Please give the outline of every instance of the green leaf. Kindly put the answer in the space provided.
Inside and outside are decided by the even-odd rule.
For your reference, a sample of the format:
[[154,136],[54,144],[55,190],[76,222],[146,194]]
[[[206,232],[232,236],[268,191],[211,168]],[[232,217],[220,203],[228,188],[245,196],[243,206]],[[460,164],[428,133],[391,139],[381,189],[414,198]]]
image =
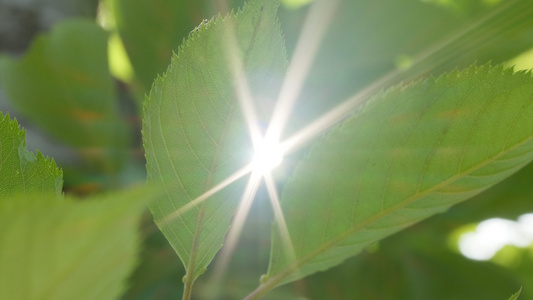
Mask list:
[[531,98],[533,91],[533,81],[530,73],[518,73],[498,67],[482,66],[417,82],[404,87],[400,86],[379,94],[367,103],[361,110],[334,129],[311,149],[309,154],[296,168],[292,178],[285,187],[282,196],[282,206],[295,250],[296,260],[292,261],[288,250],[284,247],[277,228],[273,228],[273,242],[270,265],[260,290],[267,289],[337,265],[366,246],[434,214],[445,211],[452,205],[472,197],[515,172],[533,159],[533,102]]
[[52,136],[67,144],[76,148],[89,161],[100,164],[102,169],[113,170],[117,168],[116,164],[124,157],[123,151],[129,142],[129,133],[125,123],[120,117],[114,84],[110,75],[107,62],[107,33],[92,21],[74,19],[63,22],[53,28],[49,35],[37,37],[29,51],[21,59],[7,58],[0,60],[0,81],[12,105],[26,118],[40,126]]
[[213,2],[205,0],[154,0],[150,1],[136,0],[112,0],[114,14],[116,21],[116,25],[140,84],[140,89],[143,95],[150,88],[157,75],[165,71],[172,57],[172,53],[197,25],[201,23],[204,18],[213,14],[212,10]]
[[25,131],[21,130],[16,120],[10,120],[9,114],[3,115],[0,111],[0,198],[6,197],[18,193],[54,193],[60,197],[62,188],[62,171],[58,169],[54,161],[47,158],[38,151],[36,155],[28,151],[26,148]]
[[161,0],[150,1],[128,0],[113,0],[112,3],[117,27],[136,74],[140,82],[142,92],[147,91],[158,74],[164,72],[169,63],[173,49],[177,49],[182,40],[202,19],[203,4],[199,1],[183,1]]
[[512,295],[511,296],[508,300],[514,300],[518,299],[519,295],[520,296],[522,289],[521,287],[519,291]]
[[[238,59],[242,60],[243,70],[257,105],[274,98],[279,86],[279,78],[284,75],[286,63],[283,41],[276,18],[277,1],[253,1],[247,3],[243,9],[224,18],[219,16],[195,30],[174,57],[168,71],[155,82],[145,104],[143,123],[143,135],[149,180],[164,183],[168,194],[149,205],[158,225],[180,257],[187,270],[187,282],[196,279],[205,269],[221,246],[242,193],[242,180],[222,190],[201,204],[177,216],[176,212],[185,205],[209,190],[245,165],[251,157],[251,148],[248,134],[235,89],[236,82],[233,78],[229,56],[232,48],[236,50]],[[235,39],[230,36],[230,28],[235,28]],[[231,40],[236,40],[236,45],[227,45]]]
[[128,276],[135,266],[139,245],[138,222],[144,207],[144,201],[155,191],[145,188],[131,190],[126,193],[119,193],[78,201],[68,198],[58,201],[54,195],[39,195],[33,194],[13,196],[0,201],[0,267],[0,299],[117,299],[125,289]]
[[533,198],[533,188],[530,184],[533,173],[533,164],[530,163],[512,176],[463,203],[454,207],[444,214],[439,216],[435,221],[444,230],[449,232],[452,229],[464,225],[483,221],[487,219],[494,218],[516,219],[521,215],[525,213],[531,212],[532,206],[529,200]]

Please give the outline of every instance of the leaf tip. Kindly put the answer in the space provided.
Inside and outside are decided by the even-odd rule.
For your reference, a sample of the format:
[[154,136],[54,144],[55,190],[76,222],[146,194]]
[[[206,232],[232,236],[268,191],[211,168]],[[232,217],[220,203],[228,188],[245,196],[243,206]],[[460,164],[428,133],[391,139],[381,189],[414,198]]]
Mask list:
[[520,287],[520,288],[515,294],[511,295],[511,297],[507,300],[514,300],[518,299],[518,298],[520,295],[522,291],[522,287]]

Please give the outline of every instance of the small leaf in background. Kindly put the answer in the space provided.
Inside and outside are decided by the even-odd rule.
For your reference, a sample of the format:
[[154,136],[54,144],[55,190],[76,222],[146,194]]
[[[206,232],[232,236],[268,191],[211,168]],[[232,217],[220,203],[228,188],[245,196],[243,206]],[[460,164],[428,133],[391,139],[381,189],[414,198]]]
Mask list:
[[508,300],[517,300],[521,293],[522,289],[521,287],[520,290],[511,296]]
[[352,299],[393,300],[439,300],[504,299],[509,295],[509,291],[514,291],[520,284],[510,271],[488,262],[471,261],[456,253],[448,251],[444,248],[429,247],[421,242],[413,244],[410,237],[407,242],[397,241],[390,243],[386,241],[380,242],[378,250],[372,253],[363,252],[357,257],[349,259],[342,265],[304,279],[305,292],[299,295],[315,299]]
[[129,129],[119,113],[115,87],[109,72],[107,60],[107,33],[92,21],[74,19],[59,24],[47,35],[37,37],[29,51],[19,59],[4,57],[0,62],[0,82],[12,104],[23,117],[43,128],[49,134],[62,142],[75,148],[87,160],[108,173],[116,172],[124,158],[124,152],[130,141]]
[[[202,273],[222,245],[233,215],[243,191],[242,180],[220,191],[206,201],[177,216],[177,211],[227,178],[248,163],[251,157],[251,144],[237,96],[230,55],[236,55],[242,62],[246,77],[256,105],[267,105],[277,94],[279,80],[285,73],[286,59],[282,36],[276,19],[277,1],[253,1],[247,3],[244,8],[223,18],[218,17],[202,25],[190,35],[173,59],[168,71],[155,81],[145,105],[143,121],[143,137],[150,181],[164,182],[168,194],[149,205],[158,225],[180,257],[187,270],[186,281],[191,282]],[[235,39],[231,38],[228,28],[235,28]],[[236,45],[227,45],[232,40],[236,40]]]
[[157,75],[165,71],[170,61],[173,50],[177,49],[181,42],[196,25],[202,21],[203,1],[191,1],[155,0],[151,1],[129,0],[112,0],[111,2],[117,28],[130,59],[140,85],[141,95],[149,90]]
[[129,191],[90,198],[79,201],[66,197],[63,201],[57,201],[56,196],[52,194],[45,195],[31,194],[11,196],[0,200],[0,272],[0,299],[66,299],[116,299],[124,292],[127,285],[126,281],[136,265],[140,242],[137,226],[146,200],[153,196],[153,189],[145,188],[137,188]]
[[57,196],[61,196],[62,184],[62,171],[58,169],[54,161],[47,158],[39,152],[35,155],[26,149],[25,131],[21,130],[16,120],[10,120],[9,114],[3,115],[0,111],[0,198],[6,197],[18,193],[41,193],[45,194],[52,193]]
[[292,262],[275,227],[273,230],[273,243],[269,270],[259,291],[273,287],[337,265],[370,244],[434,214],[445,211],[452,205],[472,197],[515,172],[533,159],[533,106],[532,102],[533,82],[531,74],[522,72],[516,73],[509,69],[474,66],[460,72],[456,71],[436,79],[432,78],[405,86],[395,87],[374,97],[361,110],[334,129],[323,139],[317,142],[305,159],[301,161],[282,193],[282,206],[296,253],[296,262]]
[[71,0],[67,2],[60,2],[63,0],[42,0],[37,3],[22,1],[13,1],[9,0],[0,2],[0,53],[9,53],[17,55],[26,50],[34,36],[40,32],[48,31],[53,25],[64,20],[77,17],[94,18],[97,12],[97,1],[93,0]]
[[[484,64],[490,61],[494,63],[502,63],[527,50],[532,48],[533,6],[529,0],[507,1],[491,1],[473,0],[479,4],[467,12],[452,10],[436,5],[442,3],[449,4],[453,2],[462,5],[467,1],[373,0],[359,0],[355,1],[343,0],[337,9],[327,34],[321,45],[320,50],[296,106],[289,130],[296,130],[359,91],[366,88],[399,67],[411,66],[400,71],[385,84],[378,87],[376,91],[392,85],[428,74],[438,74],[451,71],[456,68],[465,68],[476,62]],[[280,9],[280,19],[287,42],[287,49],[290,54],[299,37],[302,23],[305,19],[306,9]],[[487,2],[495,2],[489,6]]]
[[[107,0],[111,2],[117,28],[130,59],[138,81],[139,94],[143,96],[148,92],[158,74],[162,74],[167,68],[172,56],[172,51],[175,51],[185,38],[206,18],[216,14],[212,7],[214,5],[213,1],[201,0],[153,0],[149,1],[137,0]],[[243,2],[238,0],[228,2]]]

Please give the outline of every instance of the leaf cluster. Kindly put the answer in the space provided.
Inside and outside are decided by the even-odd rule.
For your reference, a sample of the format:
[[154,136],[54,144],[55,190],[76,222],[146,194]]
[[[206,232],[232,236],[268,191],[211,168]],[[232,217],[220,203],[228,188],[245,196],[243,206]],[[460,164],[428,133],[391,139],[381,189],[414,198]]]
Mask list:
[[[527,0],[499,1],[340,0],[330,1],[251,0],[245,1],[99,0],[99,16],[63,20],[32,40],[30,49],[16,57],[0,52],[0,88],[2,93],[0,127],[0,299],[171,299],[183,294],[183,299],[356,299],[533,299],[531,247],[523,249],[506,247],[492,261],[474,262],[458,254],[456,237],[465,227],[493,217],[513,219],[531,211],[533,164],[533,77],[530,71],[516,71],[511,65],[533,48],[533,8]],[[278,138],[286,148],[285,159],[278,169],[265,173],[255,170],[252,161],[259,139],[269,133],[281,111],[288,114]],[[20,121],[29,131],[20,130]]]

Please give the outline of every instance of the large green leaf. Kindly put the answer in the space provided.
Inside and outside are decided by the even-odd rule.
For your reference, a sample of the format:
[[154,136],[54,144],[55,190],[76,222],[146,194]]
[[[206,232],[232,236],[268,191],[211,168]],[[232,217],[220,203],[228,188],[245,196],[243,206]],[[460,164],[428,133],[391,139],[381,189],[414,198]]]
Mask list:
[[465,70],[391,89],[376,96],[356,114],[334,129],[311,149],[310,153],[296,168],[292,178],[285,187],[282,196],[282,206],[295,251],[295,262],[288,250],[284,247],[277,228],[273,228],[273,243],[269,271],[257,293],[279,285],[331,267],[356,254],[364,247],[423,219],[439,212],[482,191],[518,170],[533,159],[533,80],[529,73],[518,73],[498,67],[483,66]]
[[0,198],[19,193],[55,193],[57,197],[61,194],[62,184],[62,171],[58,169],[54,161],[51,161],[38,151],[36,155],[26,149],[25,131],[21,130],[16,120],[10,120],[9,114],[3,115],[0,111]]
[[[530,199],[520,199],[521,193],[511,189],[522,189],[514,181],[520,183],[523,176],[531,180],[531,163],[517,173],[473,198],[454,206],[445,213],[434,216],[404,230],[399,234],[393,235],[371,246],[355,257],[349,259],[344,263],[325,272],[319,272],[303,279],[303,284],[308,288],[300,295],[320,299],[334,298],[339,299],[351,298],[396,300],[405,299],[506,299],[509,294],[520,286],[529,286],[526,278],[531,278],[531,264],[528,255],[516,258],[516,267],[523,269],[523,274],[517,269],[508,270],[491,262],[474,261],[460,256],[455,249],[450,247],[450,233],[455,227],[480,220],[500,216],[498,213],[508,214],[506,206],[510,206],[512,211],[521,209],[521,213],[529,211],[532,207]],[[496,199],[482,199],[482,195],[492,198],[494,192],[502,204],[496,206]],[[473,219],[468,219],[466,215],[472,215]],[[522,184],[526,190],[530,186]],[[504,195],[504,190],[508,191],[508,196]],[[529,250],[523,249],[524,255]]]
[[[194,280],[202,273],[222,244],[232,216],[241,196],[242,191],[240,182],[219,192],[201,204],[177,216],[178,210],[231,175],[249,161],[251,152],[248,134],[235,89],[236,83],[232,74],[241,71],[246,77],[255,100],[273,99],[277,90],[279,79],[284,73],[286,61],[283,43],[276,17],[277,1],[260,1],[254,0],[246,4],[243,9],[224,18],[218,17],[200,26],[181,47],[164,76],[156,80],[145,104],[143,134],[149,180],[164,183],[168,194],[149,205],[156,222],[180,257],[186,267],[188,281]],[[232,72],[231,53],[242,61],[243,69]],[[235,37],[231,37],[231,28],[235,28]],[[233,40],[237,45],[228,45]]]
[[28,53],[18,59],[7,57],[0,60],[0,82],[15,109],[25,117],[47,131],[50,135],[75,148],[89,161],[110,173],[116,170],[130,138],[126,124],[120,117],[114,84],[108,69],[107,58],[107,33],[92,21],[75,19],[60,23],[47,35],[37,37]]
[[144,209],[144,201],[153,195],[153,189],[132,189],[126,193],[119,193],[78,201],[68,198],[58,202],[54,194],[43,195],[31,194],[11,196],[0,201],[0,299],[117,299],[125,289],[128,276],[135,266],[139,246],[138,221]]

